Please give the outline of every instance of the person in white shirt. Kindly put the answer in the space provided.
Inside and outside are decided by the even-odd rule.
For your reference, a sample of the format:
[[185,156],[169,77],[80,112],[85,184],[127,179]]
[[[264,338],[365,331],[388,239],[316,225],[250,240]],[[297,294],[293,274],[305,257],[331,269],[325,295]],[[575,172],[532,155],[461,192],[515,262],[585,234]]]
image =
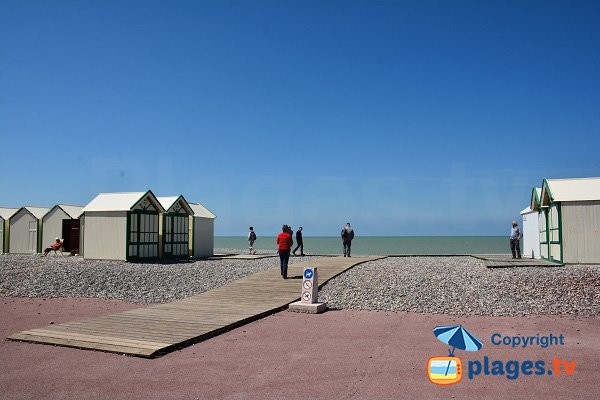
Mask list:
[[520,259],[521,257],[520,241],[522,234],[518,225],[516,221],[512,221],[512,226],[510,236],[510,246],[512,254],[513,259],[517,258]]

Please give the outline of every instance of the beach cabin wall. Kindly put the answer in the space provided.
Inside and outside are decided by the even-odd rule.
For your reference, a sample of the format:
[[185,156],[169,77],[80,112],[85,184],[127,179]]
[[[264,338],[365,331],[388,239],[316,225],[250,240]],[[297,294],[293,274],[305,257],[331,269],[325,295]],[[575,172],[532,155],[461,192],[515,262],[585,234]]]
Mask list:
[[83,254],[84,258],[93,259],[127,260],[126,242],[127,240],[127,220],[128,212],[124,211],[107,211],[103,212],[85,211],[84,239]]
[[540,199],[540,239],[545,236],[545,241],[540,240],[540,253],[543,258],[554,261],[566,263],[600,263],[600,250],[598,244],[600,240],[600,178],[577,178],[573,179],[544,179]]
[[27,206],[22,208],[10,218],[9,223],[10,234],[9,245],[9,249],[10,253],[23,254],[35,254],[41,252],[42,216],[49,211],[49,208],[39,207],[31,207]]
[[10,208],[0,207],[0,254],[8,253],[9,249],[9,220],[11,216],[15,214],[19,210],[16,208]]
[[538,211],[532,211],[530,207],[529,207],[521,211],[523,232],[523,246],[522,253],[524,257],[540,258],[539,228],[538,223]]
[[595,264],[600,263],[600,201],[582,201],[580,202],[569,202],[561,203],[560,209],[562,221],[562,244],[565,258],[565,262],[574,263],[591,263]]
[[9,223],[10,218],[20,209],[14,208],[0,207],[0,254],[8,253],[9,249],[10,226]]
[[203,218],[194,218],[193,234],[194,238],[193,247],[193,253],[194,257],[211,257],[214,253],[214,220]]
[[165,211],[151,191],[145,192],[109,193],[101,193],[91,202],[83,208],[83,257],[91,259],[106,259],[135,261],[159,257],[159,217]]
[[191,216],[193,212],[188,203],[183,196],[170,196],[168,197],[157,197],[158,200],[166,211],[163,215],[162,226],[162,256],[169,258],[189,258],[190,234],[189,225]]
[[42,222],[43,229],[42,232],[42,246],[48,247],[54,243],[57,237],[63,240],[63,247],[66,252],[79,252],[79,236],[80,225],[78,217],[81,214],[82,206],[56,205],[43,217]]
[[191,252],[194,257],[211,257],[214,253],[214,220],[217,217],[200,203],[189,203],[194,213],[191,224],[192,234],[192,247]]

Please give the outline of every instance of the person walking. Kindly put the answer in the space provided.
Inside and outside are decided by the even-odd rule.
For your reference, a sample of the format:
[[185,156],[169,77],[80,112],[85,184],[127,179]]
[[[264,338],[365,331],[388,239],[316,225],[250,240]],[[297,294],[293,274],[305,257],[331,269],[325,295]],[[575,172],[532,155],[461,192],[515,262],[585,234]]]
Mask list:
[[256,254],[256,252],[253,247],[255,240],[256,242],[257,237],[255,232],[254,231],[252,225],[249,229],[248,237],[247,239],[249,243],[249,254]]
[[293,241],[292,237],[288,231],[289,229],[288,225],[283,225],[282,231],[278,236],[276,242],[278,246],[278,251],[280,259],[280,265],[281,275],[283,279],[287,279],[287,275],[288,265],[290,254],[291,248],[293,245]]
[[295,249],[292,252],[295,256],[297,251],[299,247],[301,251],[301,256],[304,256],[303,250],[303,246],[302,227],[299,227],[298,231],[296,233],[296,241],[297,245]]
[[512,226],[510,236],[510,246],[512,254],[512,258],[514,259],[516,258],[521,259],[520,239],[522,238],[522,234],[518,225],[516,221],[512,221]]
[[341,236],[343,243],[344,253],[344,257],[351,257],[350,253],[351,251],[351,243],[354,237],[354,232],[350,224],[351,223],[346,223],[345,227],[343,228],[341,232]]

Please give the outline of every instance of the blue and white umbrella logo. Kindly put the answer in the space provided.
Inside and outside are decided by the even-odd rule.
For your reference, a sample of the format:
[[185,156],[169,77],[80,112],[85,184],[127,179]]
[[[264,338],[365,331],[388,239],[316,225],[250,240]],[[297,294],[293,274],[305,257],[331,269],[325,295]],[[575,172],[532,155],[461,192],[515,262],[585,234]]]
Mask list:
[[460,325],[458,326],[439,326],[434,328],[433,331],[434,335],[441,341],[453,347],[449,351],[449,356],[453,358],[455,349],[459,349],[469,351],[477,351],[483,347],[482,342]]

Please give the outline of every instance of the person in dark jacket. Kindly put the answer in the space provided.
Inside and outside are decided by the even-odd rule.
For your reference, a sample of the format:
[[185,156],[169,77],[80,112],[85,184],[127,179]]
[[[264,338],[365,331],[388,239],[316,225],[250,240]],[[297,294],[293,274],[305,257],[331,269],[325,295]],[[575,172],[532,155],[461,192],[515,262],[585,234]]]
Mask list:
[[276,242],[278,246],[278,250],[280,259],[280,264],[281,274],[283,279],[287,279],[287,271],[291,248],[293,246],[293,242],[292,237],[289,232],[289,227],[283,224],[282,231],[278,236]]
[[301,256],[304,256],[303,250],[303,246],[302,227],[299,227],[298,231],[296,233],[296,241],[297,245],[295,249],[292,252],[295,256],[297,251],[299,247],[301,251]]
[[351,249],[351,243],[354,237],[354,232],[350,225],[350,223],[347,223],[341,232],[341,236],[343,243],[344,253],[344,257],[351,257],[350,253]]

